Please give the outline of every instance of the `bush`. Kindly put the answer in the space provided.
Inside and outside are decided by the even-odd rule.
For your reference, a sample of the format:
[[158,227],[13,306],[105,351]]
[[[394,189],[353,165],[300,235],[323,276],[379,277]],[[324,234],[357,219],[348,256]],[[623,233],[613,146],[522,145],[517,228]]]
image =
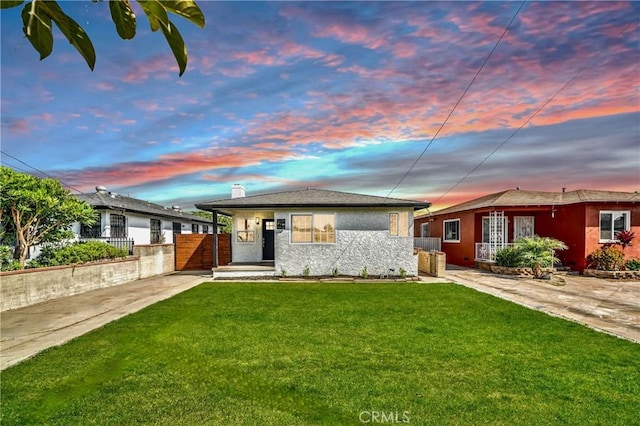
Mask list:
[[13,258],[13,248],[9,246],[0,246],[0,271],[9,271],[22,269],[19,262]]
[[520,249],[515,246],[512,246],[500,249],[496,253],[495,262],[497,266],[506,267],[516,267],[520,265]]
[[624,253],[619,250],[613,245],[608,245],[594,251],[587,258],[588,268],[593,269],[609,271],[623,270],[625,265],[624,258]]
[[107,259],[126,258],[129,252],[125,249],[120,249],[103,242],[95,241],[89,241],[87,242],[78,242],[61,247],[45,246],[38,257],[28,265],[28,268],[78,264]]
[[640,259],[636,258],[632,258],[625,263],[626,270],[636,271],[640,271]]

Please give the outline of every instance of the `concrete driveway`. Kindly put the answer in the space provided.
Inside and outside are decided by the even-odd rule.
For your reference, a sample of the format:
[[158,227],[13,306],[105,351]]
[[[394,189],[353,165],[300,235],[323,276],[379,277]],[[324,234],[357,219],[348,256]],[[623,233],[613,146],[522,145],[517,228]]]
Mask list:
[[176,273],[149,278],[49,301],[18,309],[2,312],[0,316],[0,369],[4,369],[34,355],[48,347],[57,346],[117,319],[191,288],[203,282],[211,279],[211,271]]
[[505,299],[536,310],[584,324],[594,329],[636,342],[640,344],[640,281],[610,280],[574,275],[562,276],[566,284],[555,286],[548,281],[509,277],[472,269],[454,267],[447,265],[446,279],[477,290]]

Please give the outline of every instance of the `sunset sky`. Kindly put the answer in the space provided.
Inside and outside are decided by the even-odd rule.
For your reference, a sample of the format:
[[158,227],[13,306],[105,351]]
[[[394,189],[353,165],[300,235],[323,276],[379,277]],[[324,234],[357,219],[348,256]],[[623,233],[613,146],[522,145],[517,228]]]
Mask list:
[[521,2],[199,2],[207,21],[204,30],[177,16],[171,17],[186,42],[190,62],[182,78],[162,33],[153,33],[137,4],[138,30],[133,41],[118,38],[106,2],[61,2],[65,11],[83,26],[93,41],[98,58],[93,73],[55,27],[54,53],[43,61],[22,34],[21,7],[1,11],[1,151],[24,162],[2,155],[3,164],[40,175],[24,163],[61,180],[66,186],[86,192],[101,184],[112,191],[163,204],[192,208],[196,202],[229,197],[232,183],[244,184],[248,195],[309,187],[430,201],[432,211],[482,195],[513,188],[548,191],[570,189],[640,190],[640,2],[527,2],[437,137],[433,138],[521,6]]

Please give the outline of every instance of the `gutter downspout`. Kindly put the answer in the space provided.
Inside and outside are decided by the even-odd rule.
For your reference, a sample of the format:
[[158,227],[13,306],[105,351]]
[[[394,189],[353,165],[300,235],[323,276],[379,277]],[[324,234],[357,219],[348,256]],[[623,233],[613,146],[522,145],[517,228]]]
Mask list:
[[217,210],[212,211],[213,215],[212,219],[213,229],[213,263],[212,267],[217,269],[218,265],[218,229]]

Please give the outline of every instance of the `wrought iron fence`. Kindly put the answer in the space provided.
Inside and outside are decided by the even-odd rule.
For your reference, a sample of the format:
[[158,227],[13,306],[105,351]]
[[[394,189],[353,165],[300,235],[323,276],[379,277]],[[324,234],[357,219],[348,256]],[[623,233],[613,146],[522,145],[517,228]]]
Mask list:
[[414,248],[420,248],[426,251],[441,251],[441,239],[434,237],[414,237]]
[[99,241],[104,242],[118,248],[127,250],[129,255],[133,255],[134,240],[129,238],[83,238],[79,240],[83,242],[92,241]]
[[495,261],[495,257],[498,250],[512,246],[513,246],[513,243],[502,243],[498,245],[489,243],[475,243],[475,260],[484,261]]

